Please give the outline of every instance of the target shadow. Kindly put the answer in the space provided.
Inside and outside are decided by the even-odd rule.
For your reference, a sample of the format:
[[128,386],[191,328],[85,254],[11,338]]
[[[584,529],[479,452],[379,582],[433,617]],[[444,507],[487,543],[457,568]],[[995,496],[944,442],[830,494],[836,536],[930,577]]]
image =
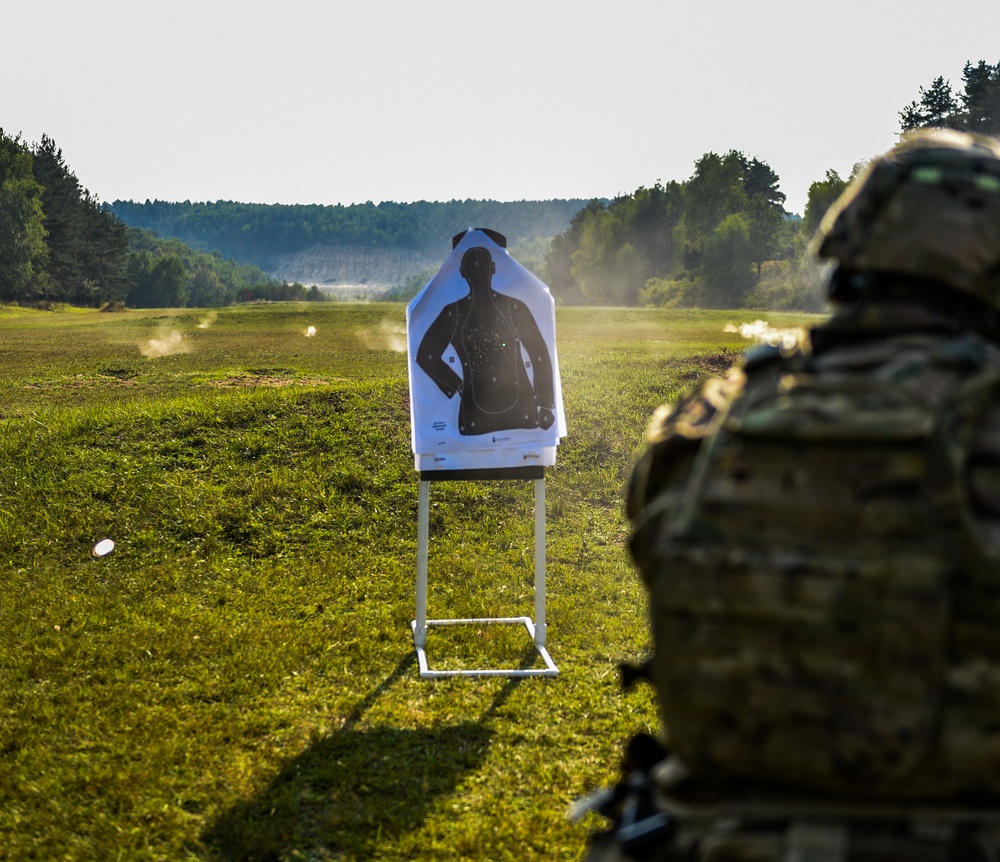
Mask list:
[[359,721],[381,695],[405,673],[416,668],[412,653],[350,713],[343,727],[313,742],[302,754],[288,761],[264,791],[224,812],[200,837],[213,858],[234,862],[276,862],[296,851],[305,858],[337,858],[338,854],[366,856],[374,851],[381,836],[404,834],[420,826],[437,797],[451,793],[466,774],[482,764],[493,736],[489,721],[522,680],[509,679],[480,718],[440,727],[406,729],[362,726]]

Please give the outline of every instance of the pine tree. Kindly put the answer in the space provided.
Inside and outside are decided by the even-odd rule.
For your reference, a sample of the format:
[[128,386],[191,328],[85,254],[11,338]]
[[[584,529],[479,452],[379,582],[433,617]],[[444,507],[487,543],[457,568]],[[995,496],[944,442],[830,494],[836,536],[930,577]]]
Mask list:
[[41,197],[42,190],[32,173],[32,157],[30,151],[19,138],[10,138],[0,128],[0,300],[20,301],[44,298],[44,273],[47,256]]
[[128,250],[127,229],[116,217],[102,208],[98,202],[79,182],[64,161],[62,152],[51,138],[44,135],[35,149],[32,168],[35,178],[42,187],[42,205],[48,237],[49,257],[47,267],[51,298],[80,305],[98,305],[108,302],[122,302],[129,287],[126,271]]
[[964,88],[962,100],[966,116],[966,128],[972,131],[995,136],[1000,134],[1000,62],[992,66],[981,60],[976,66],[967,62],[963,72]]
[[963,122],[959,109],[959,104],[952,91],[950,83],[940,76],[931,83],[929,88],[920,87],[920,97],[918,101],[912,102],[899,113],[901,131],[906,132],[919,128],[936,127],[962,128]]
[[967,61],[963,71],[964,90],[957,99],[952,92],[950,84],[940,76],[934,80],[929,88],[920,87],[920,98],[906,106],[899,114],[901,132],[905,133],[916,129],[930,127],[947,127],[995,136],[1000,135],[1000,62],[993,66],[981,60],[975,65]]

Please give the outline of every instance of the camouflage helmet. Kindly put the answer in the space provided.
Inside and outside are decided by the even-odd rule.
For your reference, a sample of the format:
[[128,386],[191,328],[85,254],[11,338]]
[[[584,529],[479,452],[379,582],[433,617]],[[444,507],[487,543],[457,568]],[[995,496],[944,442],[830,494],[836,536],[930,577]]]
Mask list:
[[993,309],[1000,309],[1000,142],[992,138],[944,129],[918,131],[875,160],[850,185],[824,216],[814,246],[818,258],[836,260],[846,271],[864,274],[894,274],[934,280],[984,301]]

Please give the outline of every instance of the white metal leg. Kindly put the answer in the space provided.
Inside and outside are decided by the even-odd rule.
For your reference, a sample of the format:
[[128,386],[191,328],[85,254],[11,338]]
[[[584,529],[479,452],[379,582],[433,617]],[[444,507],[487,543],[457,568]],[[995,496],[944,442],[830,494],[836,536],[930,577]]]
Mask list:
[[429,521],[429,482],[420,481],[418,495],[418,550],[416,596],[416,618],[414,622],[414,639],[418,650],[422,650],[426,640],[427,579],[428,561]]
[[545,612],[546,590],[546,510],[545,479],[540,479],[534,480],[535,504],[535,631],[534,641],[537,647],[544,648],[546,641],[546,617]]
[[[416,598],[416,616],[411,625],[421,678],[434,678],[464,676],[502,676],[507,677],[554,676],[559,673],[546,648],[545,594],[546,586],[545,558],[545,479],[534,479],[535,505],[535,558],[534,599],[535,621],[528,617],[457,619],[427,619],[427,591],[429,524],[429,481],[420,480],[418,492],[418,544]],[[427,629],[433,626],[466,625],[509,624],[524,625],[545,665],[541,668],[434,670],[429,667],[425,650]]]

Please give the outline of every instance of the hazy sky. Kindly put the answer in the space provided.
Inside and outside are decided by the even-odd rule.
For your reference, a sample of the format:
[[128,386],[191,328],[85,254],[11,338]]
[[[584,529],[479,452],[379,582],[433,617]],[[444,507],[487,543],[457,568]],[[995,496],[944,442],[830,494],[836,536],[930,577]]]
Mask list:
[[687,180],[701,154],[736,149],[767,162],[779,175],[789,210],[801,213],[809,186],[831,168],[846,176],[853,164],[886,149],[898,139],[898,113],[940,74],[960,92],[965,61],[1000,63],[1000,1],[968,0],[947,5],[919,0],[764,0],[722,3],[717,0],[465,0],[239,0],[10,0],[0,23],[0,128],[34,142],[44,133],[53,138],[81,183],[100,199],[227,200],[270,203],[338,203],[489,198],[500,200],[609,197],[660,181]]

